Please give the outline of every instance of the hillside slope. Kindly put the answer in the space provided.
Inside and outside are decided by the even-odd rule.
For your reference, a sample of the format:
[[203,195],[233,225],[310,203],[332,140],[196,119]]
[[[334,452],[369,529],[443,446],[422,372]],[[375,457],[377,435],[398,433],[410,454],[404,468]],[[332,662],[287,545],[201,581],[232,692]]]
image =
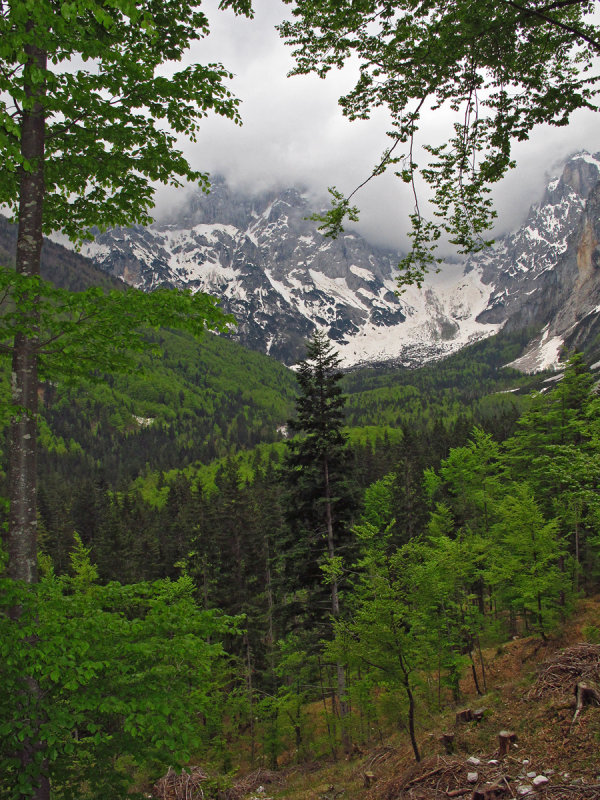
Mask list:
[[[507,800],[520,796],[529,800],[598,800],[600,796],[600,765],[597,759],[597,740],[600,729],[600,707],[586,706],[574,724],[575,698],[573,690],[579,678],[591,669],[600,679],[600,645],[585,640],[596,631],[600,615],[600,598],[581,600],[575,615],[558,636],[546,644],[535,638],[516,639],[484,654],[488,665],[488,692],[480,697],[468,677],[461,683],[462,704],[428,716],[418,733],[423,749],[423,762],[415,764],[405,733],[379,732],[377,740],[355,748],[350,756],[336,762],[326,758],[306,765],[287,764],[277,772],[263,768],[249,772],[218,795],[226,800],[446,800],[453,798]],[[517,737],[506,757],[499,755],[498,733],[509,728]],[[483,709],[482,721],[457,722],[456,712],[465,709]],[[177,795],[167,793],[165,783],[158,783],[151,795],[158,800],[170,800]],[[441,740],[442,735],[454,734],[453,753],[447,753]],[[215,796],[206,787],[203,797],[213,800]],[[178,784],[172,777],[170,787],[173,791]]]

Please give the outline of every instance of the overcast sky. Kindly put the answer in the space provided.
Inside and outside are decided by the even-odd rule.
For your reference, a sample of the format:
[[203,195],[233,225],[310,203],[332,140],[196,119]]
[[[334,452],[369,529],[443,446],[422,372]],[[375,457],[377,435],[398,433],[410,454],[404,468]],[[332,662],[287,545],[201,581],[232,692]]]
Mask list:
[[[377,112],[370,121],[347,122],[337,103],[338,97],[352,87],[357,73],[351,68],[331,73],[324,81],[314,76],[285,77],[293,65],[290,48],[282,43],[274,26],[285,17],[289,9],[277,0],[254,0],[255,18],[250,20],[217,10],[218,0],[204,0],[211,24],[211,35],[195,45],[190,58],[200,62],[221,61],[235,76],[230,88],[241,100],[242,128],[221,118],[207,118],[196,143],[180,142],[193,166],[225,177],[232,187],[252,191],[275,187],[301,186],[324,198],[331,184],[347,194],[366,178],[388,142],[385,113]],[[514,153],[518,166],[494,192],[499,218],[497,233],[514,228],[523,218],[530,204],[539,198],[547,179],[557,174],[565,157],[577,150],[600,151],[600,116],[591,112],[577,112],[568,128],[548,128],[535,132],[529,141],[516,146]],[[407,189],[392,173],[374,180],[354,198],[362,213],[357,229],[374,243],[401,249],[406,245],[407,217],[412,209]],[[445,116],[438,112],[429,116],[423,138],[443,135]],[[157,212],[173,197],[160,195]]]

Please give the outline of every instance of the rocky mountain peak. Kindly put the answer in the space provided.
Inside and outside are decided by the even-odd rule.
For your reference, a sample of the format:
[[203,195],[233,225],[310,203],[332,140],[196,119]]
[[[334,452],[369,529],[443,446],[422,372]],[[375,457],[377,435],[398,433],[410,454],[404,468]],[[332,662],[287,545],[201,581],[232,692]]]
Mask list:
[[549,306],[548,291],[562,297],[576,278],[557,278],[557,270],[575,238],[579,235],[575,271],[589,276],[596,270],[598,234],[590,217],[586,234],[581,233],[585,202],[600,178],[600,154],[577,153],[568,161],[560,175],[550,181],[540,202],[532,206],[524,223],[485,252],[474,255],[463,265],[447,265],[440,276],[432,276],[423,292],[412,287],[399,298],[396,294],[396,267],[401,254],[372,244],[352,230],[334,240],[324,238],[309,217],[316,210],[307,194],[295,187],[252,194],[232,191],[222,178],[215,178],[210,195],[199,192],[182,195],[181,206],[150,227],[114,230],[98,236],[85,250],[102,269],[148,291],[159,285],[185,287],[218,295],[225,310],[234,314],[239,322],[234,336],[251,348],[262,350],[289,364],[304,356],[304,340],[318,327],[334,340],[345,365],[392,359],[411,366],[447,354],[479,338],[489,336],[503,326],[538,324]]
[[573,155],[564,166],[563,170],[558,182],[558,187],[563,186],[567,186],[571,189],[584,200],[587,199],[590,193],[600,178],[600,152],[593,154],[593,155],[586,152],[580,152]]

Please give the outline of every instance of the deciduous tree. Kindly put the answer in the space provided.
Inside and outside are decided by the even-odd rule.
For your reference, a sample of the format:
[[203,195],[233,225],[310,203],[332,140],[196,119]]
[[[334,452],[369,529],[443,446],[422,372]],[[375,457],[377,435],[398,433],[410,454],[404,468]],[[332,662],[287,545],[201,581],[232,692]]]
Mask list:
[[[52,783],[52,798],[64,800],[131,797],[131,766],[153,771],[156,779],[168,763],[186,763],[194,752],[208,745],[209,730],[219,730],[216,678],[225,654],[220,640],[226,632],[232,632],[233,619],[199,608],[193,600],[194,587],[190,578],[124,586],[114,582],[103,586],[96,583],[97,572],[79,538],[71,555],[72,576],[56,576],[51,569],[33,588],[0,576],[0,797],[4,800],[21,800],[35,796],[40,783]],[[33,742],[39,736],[44,746],[31,748],[26,764],[19,754],[24,742]],[[34,676],[40,691],[27,694],[23,692],[23,675]],[[22,612],[18,620],[11,618],[10,607],[18,604]]]
[[[36,492],[37,424],[40,356],[62,356],[57,368],[71,376],[91,365],[95,370],[120,359],[122,348],[140,346],[139,326],[178,323],[199,330],[222,325],[223,317],[207,297],[161,293],[151,302],[132,293],[113,293],[107,300],[94,289],[75,299],[43,285],[40,279],[40,259],[43,234],[58,230],[76,241],[88,235],[90,228],[149,222],[155,181],[179,186],[182,180],[198,181],[206,188],[207,176],[191,168],[175,143],[178,133],[194,138],[200,121],[209,110],[238,121],[237,104],[224,83],[229,74],[220,64],[177,66],[191,42],[205,37],[209,30],[208,19],[194,0],[0,0],[0,150],[3,166],[0,203],[8,206],[18,224],[15,270],[0,272],[0,300],[4,303],[0,342],[12,358],[12,411],[9,464],[8,576],[31,585],[38,581]],[[50,787],[48,774],[52,753],[43,718],[36,711],[42,698],[42,677],[33,665],[16,679],[22,681],[16,695],[29,726],[22,726],[16,757],[23,780],[15,796],[49,798]],[[22,645],[34,655],[38,650],[38,636],[23,623]],[[250,15],[250,0],[222,0],[220,5]],[[27,604],[19,601],[10,613],[19,620]]]
[[[206,188],[207,176],[191,168],[176,146],[176,134],[195,136],[201,118],[210,110],[239,122],[237,104],[224,83],[229,74],[220,64],[177,66],[190,43],[209,34],[208,19],[194,0],[111,0],[110,4],[100,0],[26,0],[22,2],[0,1],[0,147],[3,163],[0,203],[8,205],[18,223],[16,272],[3,277],[2,289],[13,305],[8,327],[0,332],[12,355],[12,419],[10,453],[9,575],[30,582],[36,582],[36,427],[39,356],[53,344],[70,368],[77,359],[94,360],[97,345],[121,327],[132,333],[147,316],[151,324],[169,323],[171,296],[162,295],[153,311],[149,304],[134,311],[122,300],[112,299],[133,324],[119,324],[119,314],[107,314],[98,294],[86,298],[92,305],[64,300],[44,297],[39,279],[42,235],[58,229],[76,241],[87,235],[91,228],[150,221],[154,181],[179,185],[182,180],[199,181]],[[197,328],[220,323],[209,302],[180,298],[172,321],[194,319]],[[223,0],[220,7],[231,7],[237,12],[250,14],[250,0]],[[99,321],[95,333],[79,333],[84,320]],[[176,65],[171,74],[161,66],[167,61]],[[113,353],[118,353],[123,341],[113,342]],[[72,339],[55,345],[66,332]],[[50,333],[42,327],[51,319]]]

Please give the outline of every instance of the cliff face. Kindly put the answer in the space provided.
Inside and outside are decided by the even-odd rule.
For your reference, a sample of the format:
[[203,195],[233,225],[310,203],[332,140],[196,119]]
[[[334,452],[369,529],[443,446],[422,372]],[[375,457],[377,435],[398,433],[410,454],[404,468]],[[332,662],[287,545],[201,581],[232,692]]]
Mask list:
[[509,320],[508,324],[514,329],[530,322],[542,328],[541,334],[532,341],[525,354],[514,365],[528,371],[536,368],[555,351],[555,358],[574,348],[588,350],[593,359],[600,353],[600,348],[596,342],[600,326],[600,181],[596,180],[590,191],[576,228],[569,237],[566,248],[551,271],[546,274],[534,301]]
[[556,267],[556,281],[561,290],[558,295],[562,302],[558,302],[554,313],[548,322],[550,332],[563,338],[566,348],[581,347],[593,347],[592,337],[597,332],[600,309],[600,182],[598,182],[590,193],[579,229],[573,238],[565,256]]
[[522,327],[538,324],[540,315],[547,306],[548,297],[564,279],[557,279],[556,268],[564,256],[573,237],[577,235],[588,196],[600,178],[600,155],[579,154],[567,162],[560,177],[550,181],[540,202],[532,206],[525,221],[518,230],[500,240],[490,253],[474,259],[482,269],[483,280],[494,287],[485,311],[478,317],[479,321],[508,322],[509,327]]

